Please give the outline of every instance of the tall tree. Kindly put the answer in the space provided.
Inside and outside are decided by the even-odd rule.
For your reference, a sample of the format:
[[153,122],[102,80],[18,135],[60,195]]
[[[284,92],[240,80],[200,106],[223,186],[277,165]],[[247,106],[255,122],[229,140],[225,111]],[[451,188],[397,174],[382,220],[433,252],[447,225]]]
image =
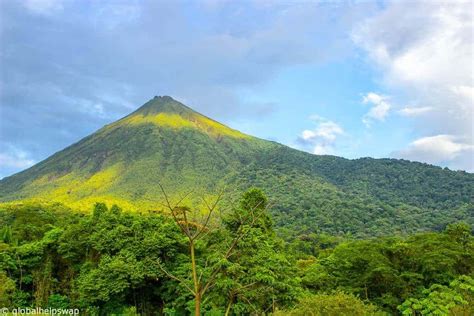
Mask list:
[[[197,210],[193,212],[191,208],[181,205],[182,201],[191,193],[185,195],[175,203],[171,203],[170,199],[164,188],[160,185],[161,190],[164,196],[165,204],[176,224],[187,239],[189,248],[189,257],[191,265],[191,272],[192,286],[184,279],[168,271],[162,265],[161,267],[165,274],[171,278],[181,283],[194,297],[194,314],[197,316],[201,314],[201,307],[204,296],[212,286],[214,286],[219,274],[224,268],[224,264],[235,252],[239,243],[244,237],[250,233],[250,230],[246,229],[247,226],[253,227],[258,223],[268,221],[262,215],[266,213],[264,211],[268,206],[266,199],[257,200],[247,205],[246,211],[238,216],[235,220],[231,238],[224,248],[219,247],[220,253],[214,256],[214,260],[210,260],[213,264],[209,267],[198,267],[196,255],[196,246],[198,242],[210,234],[214,233],[224,228],[220,219],[212,218],[216,213],[218,205],[222,200],[224,191],[220,191],[214,201],[210,202],[203,198],[202,199],[205,210]],[[210,224],[218,222],[216,226]],[[206,279],[203,278],[206,273]]]

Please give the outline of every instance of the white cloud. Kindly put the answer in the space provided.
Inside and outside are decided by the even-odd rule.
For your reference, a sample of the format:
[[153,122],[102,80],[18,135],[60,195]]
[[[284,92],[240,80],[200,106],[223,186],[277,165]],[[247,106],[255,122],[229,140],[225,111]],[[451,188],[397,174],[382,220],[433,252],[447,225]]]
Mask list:
[[398,113],[402,115],[402,116],[413,117],[419,116],[424,114],[433,110],[433,108],[431,107],[406,107],[399,110]]
[[391,104],[387,102],[388,97],[384,96],[371,92],[370,91],[367,95],[363,96],[363,104],[372,104],[372,107],[367,114],[363,116],[363,121],[366,126],[370,126],[374,120],[380,121],[384,121],[388,115],[391,108]]
[[298,140],[299,143],[303,145],[306,149],[310,149],[312,153],[320,155],[327,154],[334,154],[335,148],[334,148],[337,137],[341,135],[344,135],[344,131],[342,127],[336,123],[319,116],[314,115],[309,118],[318,124],[314,129],[310,130],[304,130]]
[[[474,86],[466,86],[460,85],[462,86],[455,86],[451,87],[451,91],[457,96],[465,101],[465,105],[466,104],[474,104]],[[463,103],[460,105],[464,104],[464,101]]]
[[342,128],[337,124],[331,121],[327,121],[325,122],[321,122],[316,129],[312,130],[304,130],[301,137],[305,140],[310,141],[314,139],[323,139],[329,141],[334,141],[338,135],[343,134]]
[[[473,13],[471,1],[394,1],[388,3],[387,7],[379,13],[361,23],[353,32],[353,41],[367,52],[369,62],[381,73],[383,82],[390,94],[403,99],[414,107],[400,109],[399,114],[414,118],[414,132],[426,139],[430,139],[431,135],[449,135],[455,139],[463,139],[462,144],[473,146],[474,96],[474,66]],[[467,151],[463,150],[456,155],[449,156],[454,168],[465,169],[470,167],[472,159]],[[410,152],[413,160],[434,161],[421,152],[411,150],[415,146],[412,142],[404,152]],[[419,153],[418,157],[412,155]]]
[[0,165],[7,168],[14,168],[23,169],[31,166],[36,162],[33,160],[28,158],[28,154],[25,152],[21,150],[13,148],[10,149],[13,149],[6,152],[0,153]]
[[364,104],[370,103],[377,104],[383,101],[383,100],[387,98],[385,97],[372,92],[370,92],[365,96],[363,98],[363,103],[366,103]]
[[325,145],[319,144],[314,146],[312,153],[316,155],[327,155],[334,154],[334,149],[332,146],[328,145]]
[[63,9],[63,1],[61,0],[25,0],[21,3],[31,12],[35,14],[44,15],[49,15],[54,13]]
[[[416,140],[409,144],[408,148],[394,153],[394,156],[414,160],[422,160],[429,163],[436,164],[448,163],[458,158],[464,154],[470,155],[472,157],[474,146],[470,144],[461,142],[462,141],[451,135],[437,135],[435,136],[424,137]],[[466,169],[472,170],[474,166],[471,158],[471,167]]]

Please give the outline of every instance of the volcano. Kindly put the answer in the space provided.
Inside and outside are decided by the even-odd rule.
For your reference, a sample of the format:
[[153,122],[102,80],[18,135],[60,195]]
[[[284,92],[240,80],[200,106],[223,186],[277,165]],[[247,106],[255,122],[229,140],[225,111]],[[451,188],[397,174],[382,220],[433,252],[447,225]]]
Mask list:
[[341,234],[374,235],[411,232],[438,228],[455,219],[473,221],[474,174],[458,171],[453,171],[430,165],[402,160],[366,158],[351,160],[333,156],[315,155],[293,149],[278,143],[257,138],[237,131],[197,112],[168,96],[155,97],[127,116],[101,129],[28,169],[0,180],[0,202],[30,201],[59,202],[78,210],[87,211],[96,202],[115,203],[131,211],[145,211],[156,208],[162,201],[161,184],[173,198],[192,191],[185,203],[193,205],[202,197],[211,196],[224,187],[232,195],[253,186],[262,188],[273,202],[272,213],[277,226],[301,232],[324,232]]

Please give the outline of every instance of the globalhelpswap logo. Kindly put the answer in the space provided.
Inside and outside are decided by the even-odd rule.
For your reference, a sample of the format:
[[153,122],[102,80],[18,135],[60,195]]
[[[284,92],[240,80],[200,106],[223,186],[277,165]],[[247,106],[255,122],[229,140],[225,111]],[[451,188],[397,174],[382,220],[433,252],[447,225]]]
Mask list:
[[71,309],[51,308],[45,308],[39,307],[31,308],[25,307],[27,308],[16,308],[10,309],[5,307],[0,309],[0,315],[56,315],[71,315],[76,316],[80,313],[79,309]]

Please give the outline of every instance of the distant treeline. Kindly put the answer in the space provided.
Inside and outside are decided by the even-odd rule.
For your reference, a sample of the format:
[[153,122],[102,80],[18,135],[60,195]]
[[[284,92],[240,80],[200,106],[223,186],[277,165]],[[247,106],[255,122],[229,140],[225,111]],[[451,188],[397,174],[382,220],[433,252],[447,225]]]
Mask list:
[[200,314],[212,315],[474,315],[474,242],[471,227],[463,222],[451,223],[441,232],[420,233],[409,236],[380,237],[362,240],[316,233],[276,234],[265,196],[259,189],[251,189],[241,196],[240,202],[224,212],[217,210],[216,201],[205,201],[206,207],[196,214],[190,209],[180,205],[168,205],[171,214],[125,212],[119,207],[97,203],[90,214],[79,213],[60,204],[6,204],[0,207],[0,307],[28,307],[79,308],[84,315],[194,315],[197,301]]

